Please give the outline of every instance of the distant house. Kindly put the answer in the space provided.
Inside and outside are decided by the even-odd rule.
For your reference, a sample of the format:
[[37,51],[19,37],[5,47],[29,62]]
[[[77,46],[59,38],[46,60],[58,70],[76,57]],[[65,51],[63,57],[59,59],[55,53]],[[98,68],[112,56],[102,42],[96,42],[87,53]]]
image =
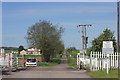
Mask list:
[[20,55],[26,55],[27,52],[24,50],[23,49],[20,53]]
[[41,55],[40,50],[41,49],[34,48],[30,48],[28,49],[26,50],[28,51],[22,50],[20,53],[20,55],[24,55],[22,54],[27,55]]

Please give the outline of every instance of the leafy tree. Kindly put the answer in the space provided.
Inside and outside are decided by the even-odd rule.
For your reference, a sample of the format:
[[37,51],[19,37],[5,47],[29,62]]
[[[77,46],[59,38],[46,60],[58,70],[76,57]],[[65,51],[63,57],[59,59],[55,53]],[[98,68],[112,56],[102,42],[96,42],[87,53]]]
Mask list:
[[76,50],[78,50],[74,47],[69,47],[71,48],[67,48],[66,51],[69,52]]
[[64,48],[64,44],[62,42],[61,38],[62,34],[64,31],[64,29],[62,27],[58,28],[58,25],[53,25],[51,22],[47,21],[40,21],[38,22],[32,26],[30,27],[29,28],[27,32],[27,36],[26,38],[29,45],[30,46],[35,47],[42,50],[42,53],[44,57],[44,60],[47,62],[49,62],[51,58],[55,57],[57,53],[58,54],[61,54],[59,53],[63,52]]
[[77,53],[79,53],[79,49],[78,51],[75,47],[69,47],[71,48],[67,48],[66,51],[67,57],[71,55],[72,56],[75,58]]
[[102,34],[101,34],[96,38],[92,41],[92,49],[91,47],[92,51],[102,51],[103,40],[104,41],[113,41],[113,45],[116,52],[116,41],[114,35],[114,31],[113,33],[110,29],[106,28],[103,32]]
[[91,50],[92,52],[92,47],[88,47],[90,48],[87,48],[86,55],[89,56],[90,56]]
[[20,51],[25,50],[24,47],[25,46],[20,45],[18,49],[18,57],[20,53]]

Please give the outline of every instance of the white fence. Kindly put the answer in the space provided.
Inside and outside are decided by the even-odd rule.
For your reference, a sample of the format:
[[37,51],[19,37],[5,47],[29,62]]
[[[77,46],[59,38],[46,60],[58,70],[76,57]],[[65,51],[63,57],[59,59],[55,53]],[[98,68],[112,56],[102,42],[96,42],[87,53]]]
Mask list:
[[113,54],[109,54],[108,56],[108,54],[104,54],[100,52],[91,52],[90,57],[90,69],[91,71],[96,70],[100,70],[107,69],[107,66],[108,64],[108,68],[113,69],[117,69],[118,67],[118,53],[117,52]]
[[85,58],[87,57],[84,58],[80,57],[80,54],[78,52],[77,57],[77,64],[79,67],[80,69],[81,62],[85,65],[89,65],[91,71],[100,70],[102,70],[107,69],[107,65],[109,69],[117,69],[118,67],[118,53],[111,54],[110,53],[108,57],[107,54],[104,54],[100,52],[91,52],[90,57],[91,58]]

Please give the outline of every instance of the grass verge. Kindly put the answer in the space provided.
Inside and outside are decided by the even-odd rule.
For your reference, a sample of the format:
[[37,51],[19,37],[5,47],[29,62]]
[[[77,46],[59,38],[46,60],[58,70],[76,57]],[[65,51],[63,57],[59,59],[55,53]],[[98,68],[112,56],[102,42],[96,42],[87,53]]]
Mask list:
[[91,77],[96,78],[118,78],[118,70],[110,70],[108,75],[106,72],[106,70],[100,70],[98,71],[87,71],[86,73],[90,75]]
[[54,63],[44,62],[40,62],[37,64],[41,67],[43,67],[54,66],[58,64],[59,63]]
[[41,55],[25,55],[25,59],[32,58],[41,57]]

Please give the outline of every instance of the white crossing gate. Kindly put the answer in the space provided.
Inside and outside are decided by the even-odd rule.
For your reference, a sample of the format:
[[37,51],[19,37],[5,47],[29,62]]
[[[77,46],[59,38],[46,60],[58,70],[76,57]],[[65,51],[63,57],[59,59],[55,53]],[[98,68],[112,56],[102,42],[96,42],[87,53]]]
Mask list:
[[12,69],[17,69],[17,64],[18,66],[17,61],[18,61],[17,58],[17,54],[15,53],[4,53],[4,56],[2,57],[0,57],[0,66],[6,67],[6,68],[10,67]]
[[108,58],[107,54],[103,54],[102,52],[91,52],[90,57],[90,69],[91,71],[98,70],[102,70],[107,69],[107,65],[109,69],[117,69],[118,67],[118,53],[116,52],[112,54],[111,55],[110,53]]

